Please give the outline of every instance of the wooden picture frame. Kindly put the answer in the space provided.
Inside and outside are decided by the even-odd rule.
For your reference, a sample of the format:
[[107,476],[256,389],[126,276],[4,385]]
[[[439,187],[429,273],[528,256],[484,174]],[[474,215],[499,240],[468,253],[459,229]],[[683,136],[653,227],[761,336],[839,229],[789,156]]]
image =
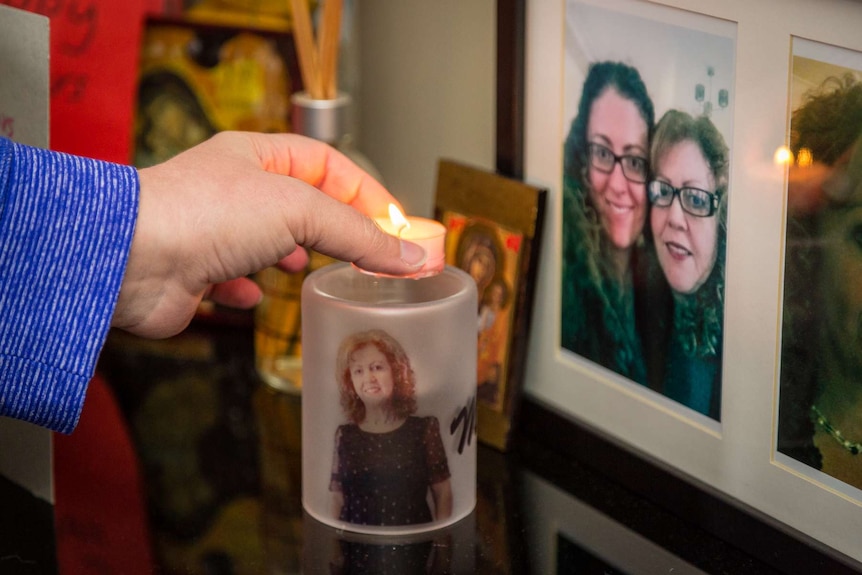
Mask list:
[[497,16],[496,79],[497,93],[495,142],[496,146],[496,171],[502,175],[515,178],[522,178],[524,166],[524,97],[526,0],[497,0]]
[[[548,219],[536,294],[535,325],[530,341],[524,393],[529,400],[599,434],[718,497],[811,540],[843,563],[862,568],[862,557],[855,526],[862,524],[862,491],[818,471],[800,467],[777,451],[785,256],[786,246],[788,168],[775,157],[789,141],[792,46],[797,38],[860,53],[862,44],[856,30],[862,14],[861,5],[836,0],[814,3],[804,0],[748,2],[733,0],[719,4],[698,0],[560,0],[527,5],[524,180],[548,188]],[[563,143],[571,120],[565,111],[578,103],[565,100],[565,61],[580,63],[564,50],[575,21],[567,15],[567,5],[596,7],[619,14],[620,22],[637,18],[666,26],[675,26],[701,34],[715,26],[732,29],[734,71],[729,87],[730,132],[727,143],[731,151],[729,185],[720,419],[706,417],[645,386],[640,386],[616,372],[568,353],[561,345],[561,291]],[[657,50],[661,37],[630,32],[627,37],[640,48],[621,53],[588,56],[623,59],[637,66]],[[669,94],[682,86],[694,102],[698,93],[689,76],[660,75],[646,79],[649,90]]]
[[440,160],[436,188],[435,215],[447,228],[446,259],[448,264],[464,269],[476,279],[479,290],[478,336],[478,432],[480,440],[500,450],[506,450],[523,378],[532,304],[532,289],[538,266],[537,252],[541,236],[545,193],[543,189],[509,178],[448,160]]

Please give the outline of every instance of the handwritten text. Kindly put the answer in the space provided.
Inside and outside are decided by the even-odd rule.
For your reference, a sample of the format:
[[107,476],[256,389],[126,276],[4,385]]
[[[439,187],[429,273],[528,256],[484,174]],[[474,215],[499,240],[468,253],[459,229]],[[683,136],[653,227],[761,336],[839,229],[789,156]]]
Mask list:
[[[65,32],[57,36],[58,42],[52,48],[57,54],[76,60],[86,57],[92,46],[97,35],[100,17],[98,3],[94,0],[0,0],[1,3],[17,8],[46,16],[51,19],[52,31],[61,29]],[[76,70],[71,66],[67,65],[52,75],[51,86],[51,97],[71,102],[81,101],[85,94],[89,79],[87,74]]]
[[458,431],[459,427],[462,427],[458,444],[458,454],[463,453],[465,446],[471,444],[476,425],[476,397],[475,395],[470,398],[467,405],[461,408],[456,416],[450,424],[450,435],[455,436]]

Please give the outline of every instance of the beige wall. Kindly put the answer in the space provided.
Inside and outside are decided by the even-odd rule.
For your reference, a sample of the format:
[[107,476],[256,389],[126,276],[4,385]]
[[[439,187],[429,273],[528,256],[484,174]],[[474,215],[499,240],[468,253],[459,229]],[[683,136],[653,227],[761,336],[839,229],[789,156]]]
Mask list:
[[359,84],[355,89],[358,147],[380,171],[386,184],[410,214],[428,216],[432,214],[438,159],[445,157],[486,169],[494,169],[496,1],[490,0],[357,0]]

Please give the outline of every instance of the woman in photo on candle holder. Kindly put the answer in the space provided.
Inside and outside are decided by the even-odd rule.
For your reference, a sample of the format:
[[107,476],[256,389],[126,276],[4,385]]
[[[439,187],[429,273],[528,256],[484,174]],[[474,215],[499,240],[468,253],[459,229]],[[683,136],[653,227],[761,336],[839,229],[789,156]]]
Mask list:
[[[375,329],[353,334],[345,339],[339,347],[336,367],[342,406],[349,422],[337,428],[330,486],[333,517],[355,524],[370,525],[411,525],[444,520],[452,514],[452,493],[449,467],[437,417],[416,417],[415,374],[402,345],[384,330]],[[433,509],[428,504],[430,493]]]
[[662,394],[714,419],[720,418],[726,229],[729,162],[729,150],[721,134],[707,116],[694,117],[682,111],[671,110],[666,112],[656,126],[651,148],[652,179],[648,186],[651,231],[657,260],[673,296],[671,315],[661,311],[649,325],[651,343],[666,348],[666,359],[655,379],[662,381]]
[[862,488],[862,307],[862,125],[862,83],[849,74],[842,78],[831,77],[819,88],[808,93],[803,104],[791,116],[791,150],[796,160],[789,170],[787,243],[778,428],[778,451],[855,487]]
[[639,383],[646,384],[646,369],[635,314],[635,291],[644,245],[643,233],[647,212],[646,183],[648,179],[649,143],[654,121],[653,105],[638,70],[623,63],[606,61],[591,64],[584,84],[577,114],[564,144],[563,237],[561,346]]

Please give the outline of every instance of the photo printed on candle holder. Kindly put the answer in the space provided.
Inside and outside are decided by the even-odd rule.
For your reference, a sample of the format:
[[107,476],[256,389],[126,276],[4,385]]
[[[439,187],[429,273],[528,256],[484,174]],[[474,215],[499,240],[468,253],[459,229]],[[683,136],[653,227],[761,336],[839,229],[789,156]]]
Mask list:
[[[337,373],[342,408],[348,422],[339,426],[336,432],[330,490],[333,502],[333,515],[351,523],[379,525],[415,524],[448,519],[451,514],[452,491],[450,474],[437,416],[417,416],[416,377],[408,356],[399,342],[381,328],[351,334],[340,345],[337,360]],[[430,489],[432,506],[426,501]]]
[[418,532],[449,525],[470,513],[475,505],[476,457],[476,355],[463,351],[475,348],[477,333],[475,318],[476,295],[471,279],[463,272],[449,268],[438,276],[417,280],[372,277],[338,263],[308,277],[303,296],[304,378],[309,384],[303,391],[303,504],[308,512],[322,522],[349,530],[372,533],[401,534]]

